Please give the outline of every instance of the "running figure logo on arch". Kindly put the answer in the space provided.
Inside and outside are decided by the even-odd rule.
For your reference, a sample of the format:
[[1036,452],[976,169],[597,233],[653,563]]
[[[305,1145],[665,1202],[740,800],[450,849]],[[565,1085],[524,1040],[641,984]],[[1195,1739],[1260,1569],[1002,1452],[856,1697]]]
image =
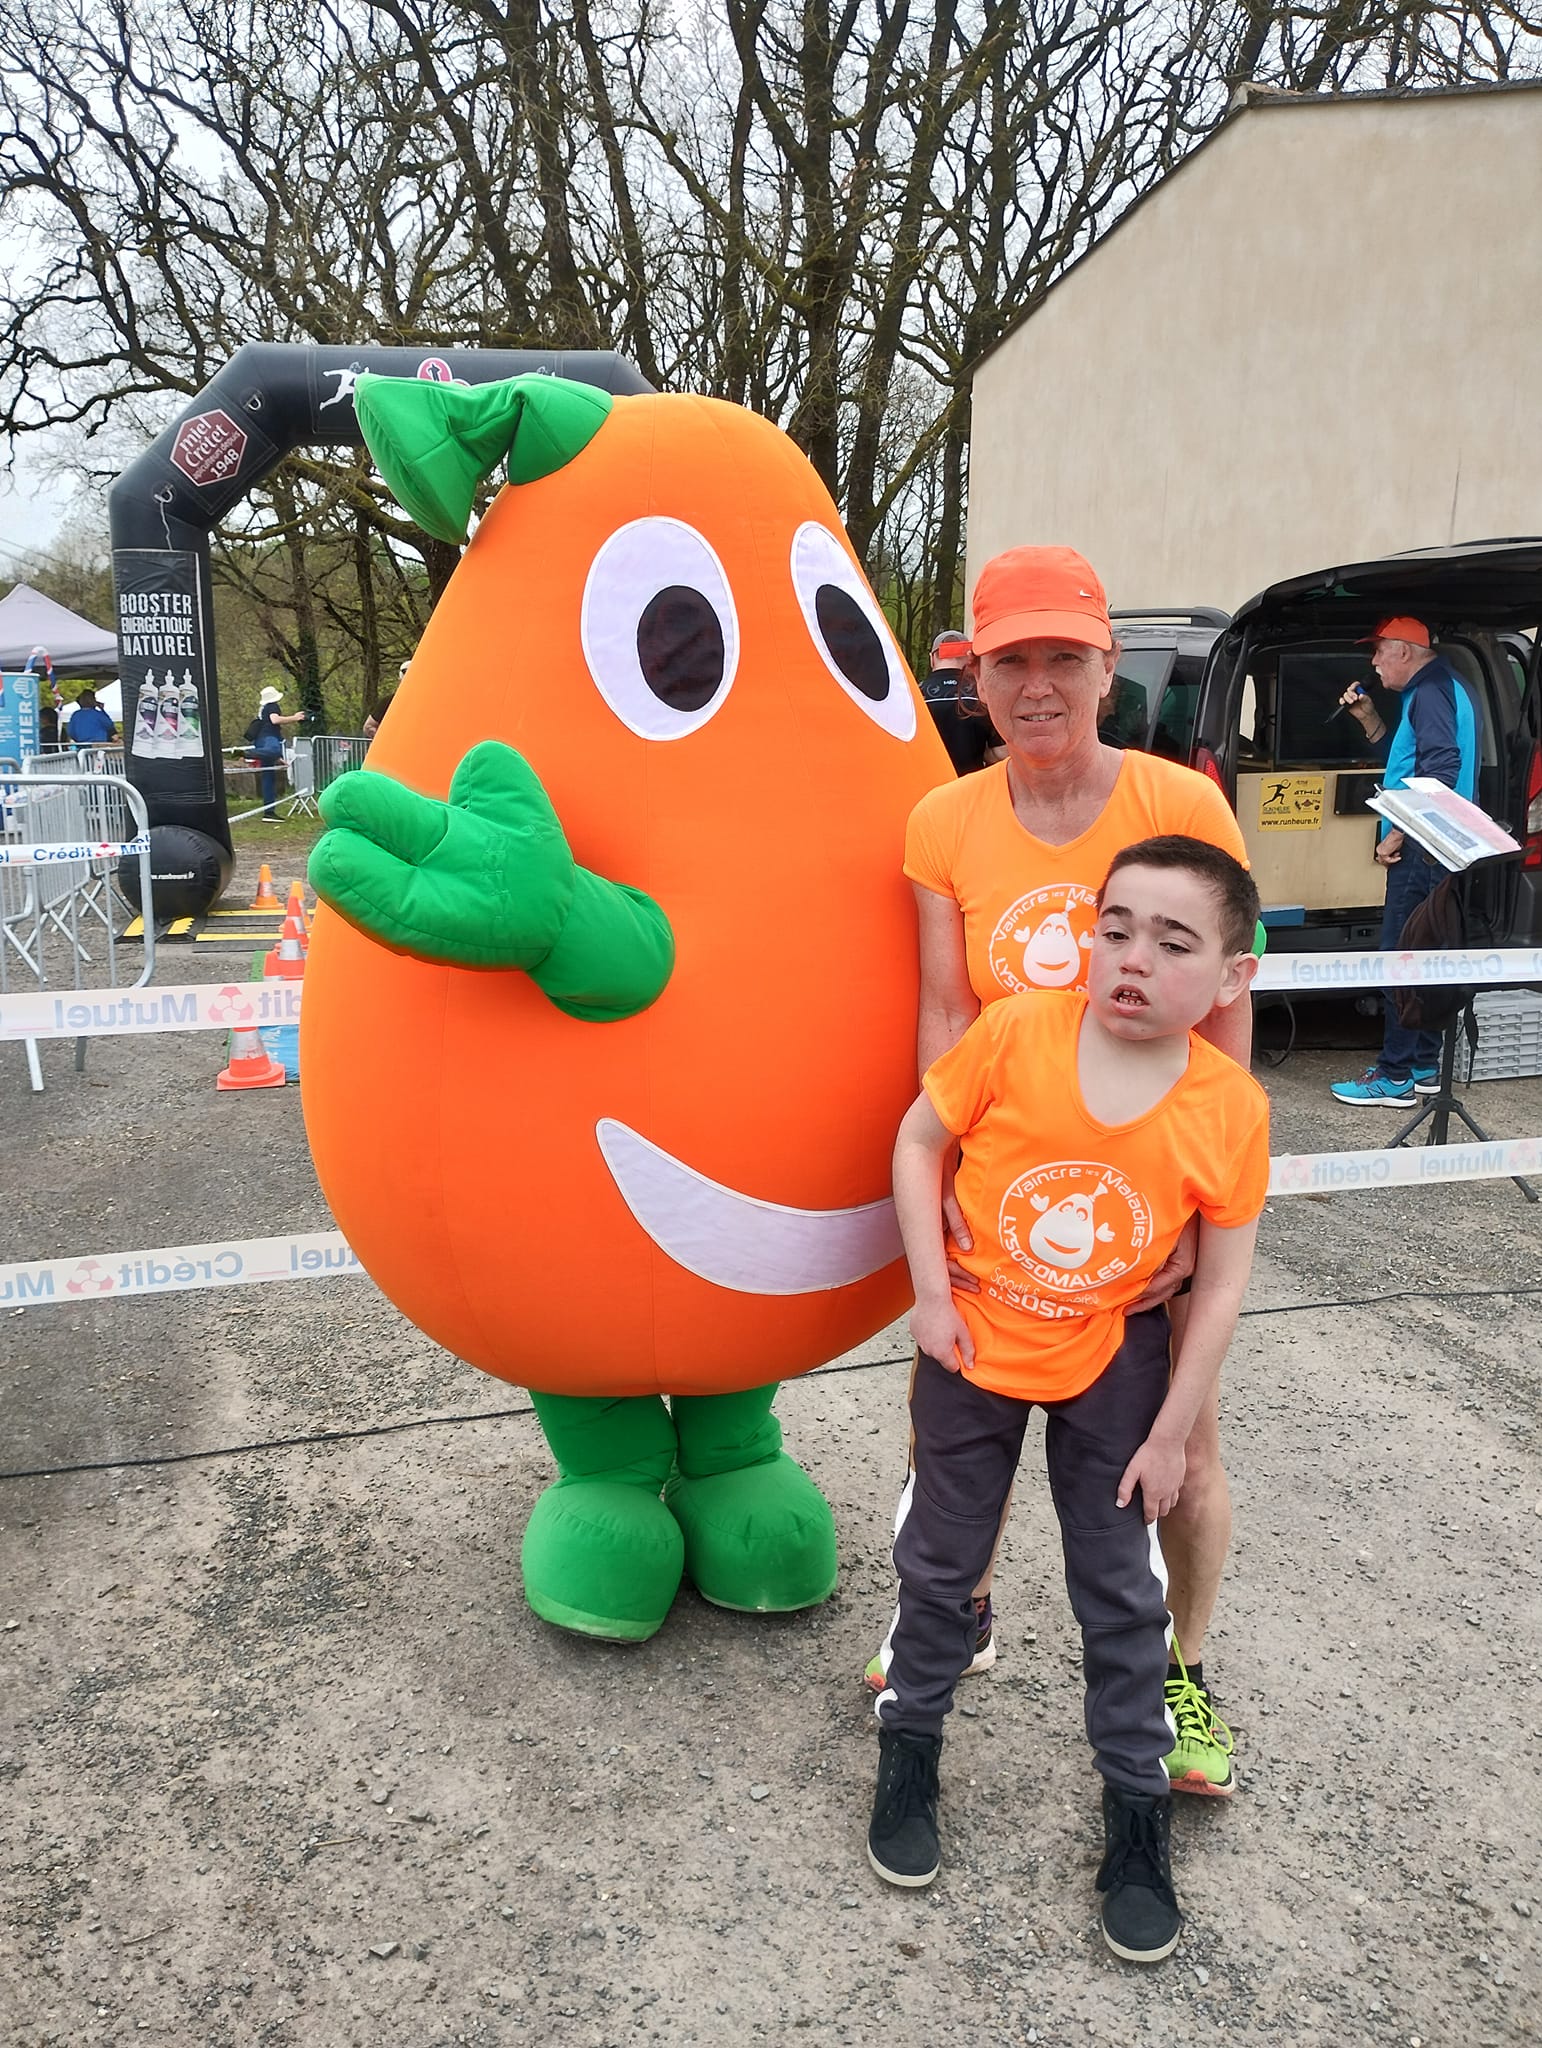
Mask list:
[[996,923],[989,945],[989,966],[1000,986],[1011,994],[1044,989],[1070,989],[1085,984],[1086,964],[1096,918],[1096,892],[1076,884],[1062,883],[1036,890],[1019,897]]
[[999,1267],[990,1290],[1045,1314],[1069,1313],[1054,1303],[1118,1280],[1137,1265],[1151,1242],[1152,1220],[1148,1203],[1123,1174],[1099,1162],[1069,1160],[1044,1164],[1016,1178],[1007,1189],[998,1212],[998,1237],[1004,1249],[1029,1280]]

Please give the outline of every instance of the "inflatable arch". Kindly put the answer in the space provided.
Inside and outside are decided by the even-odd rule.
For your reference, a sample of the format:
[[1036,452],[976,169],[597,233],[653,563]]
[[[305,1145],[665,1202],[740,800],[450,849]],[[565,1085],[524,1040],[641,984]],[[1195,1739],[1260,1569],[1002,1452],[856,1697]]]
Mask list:
[[[109,508],[128,777],[146,799],[151,828],[151,876],[157,916],[197,914],[217,899],[230,878],[232,851],[222,766],[209,553],[209,533],[287,454],[304,445],[363,445],[352,394],[362,372],[474,386],[526,373],[550,373],[613,394],[646,394],[652,388],[627,361],[614,353],[320,346],[256,343],[242,347],[111,488]],[[124,884],[138,894],[138,862],[125,869]]]

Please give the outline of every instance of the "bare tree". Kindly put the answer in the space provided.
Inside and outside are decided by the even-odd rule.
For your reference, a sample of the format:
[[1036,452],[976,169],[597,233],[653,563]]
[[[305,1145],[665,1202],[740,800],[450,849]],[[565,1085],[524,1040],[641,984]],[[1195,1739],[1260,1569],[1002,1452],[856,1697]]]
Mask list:
[[[1239,88],[1392,90],[1537,75],[1542,46],[1534,0],[1180,0],[1159,10],[1119,0],[435,0],[0,0],[0,218],[16,256],[0,289],[0,426],[14,436],[73,424],[85,469],[108,473],[247,339],[622,348],[660,388],[708,390],[784,423],[829,484],[913,655],[959,612],[970,382],[977,360],[1121,214],[1217,125]],[[360,461],[317,451],[292,458],[226,530],[217,559],[265,618],[273,651],[304,690],[367,704],[452,570],[456,552],[415,532]]]

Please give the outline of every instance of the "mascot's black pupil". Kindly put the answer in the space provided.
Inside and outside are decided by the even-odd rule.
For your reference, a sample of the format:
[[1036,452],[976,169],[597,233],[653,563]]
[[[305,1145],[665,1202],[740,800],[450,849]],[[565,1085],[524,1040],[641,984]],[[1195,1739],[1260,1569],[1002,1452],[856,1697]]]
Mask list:
[[815,600],[815,612],[823,639],[837,667],[854,689],[875,702],[882,702],[889,694],[890,680],[888,666],[879,635],[857,602],[841,587],[826,583],[819,586]]
[[643,610],[637,628],[637,651],[641,672],[648,686],[663,703],[682,713],[695,712],[707,704],[722,684],[725,667],[725,645],[721,624],[712,605],[700,591],[678,584],[659,590]]

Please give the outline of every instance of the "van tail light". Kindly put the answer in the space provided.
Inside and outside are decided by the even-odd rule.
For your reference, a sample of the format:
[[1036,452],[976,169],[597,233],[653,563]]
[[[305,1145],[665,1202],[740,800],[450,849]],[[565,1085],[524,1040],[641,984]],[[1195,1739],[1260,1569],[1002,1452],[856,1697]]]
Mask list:
[[1533,751],[1528,778],[1526,811],[1525,816],[1523,866],[1528,867],[1542,867],[1542,745]]
[[[1213,782],[1230,804],[1232,800],[1221,768],[1216,756],[1208,746],[1202,744],[1196,749],[1195,767]],[[1537,765],[1534,761],[1533,770],[1535,776]]]

